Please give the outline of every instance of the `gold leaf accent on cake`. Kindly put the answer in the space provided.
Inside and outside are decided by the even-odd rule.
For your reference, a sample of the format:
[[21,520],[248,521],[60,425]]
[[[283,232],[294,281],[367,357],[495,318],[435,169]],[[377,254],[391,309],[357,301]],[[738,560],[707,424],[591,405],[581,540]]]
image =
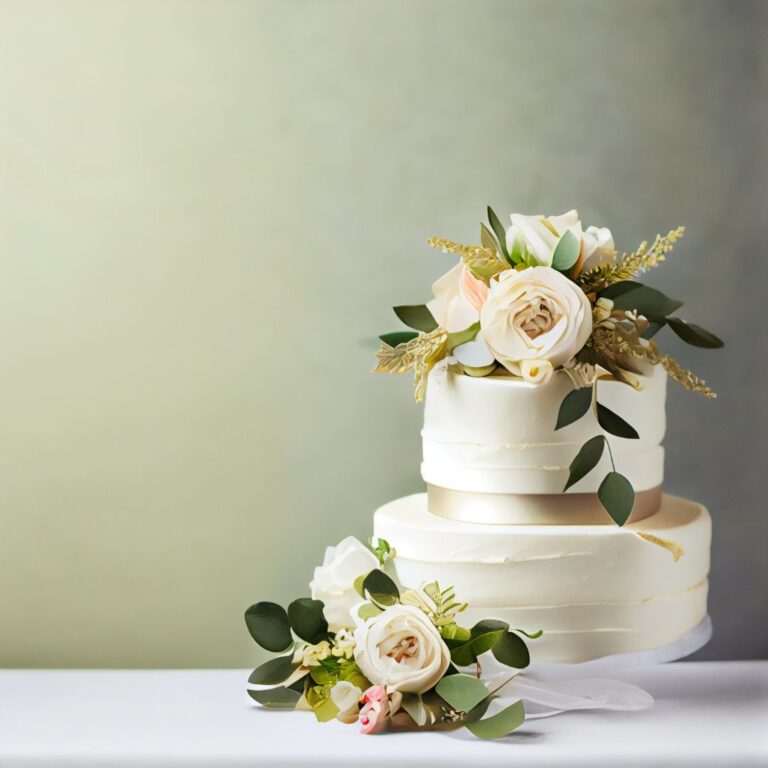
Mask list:
[[672,554],[674,562],[676,562],[683,556],[684,552],[683,547],[676,543],[659,537],[649,533],[637,532],[637,535],[644,540],[668,550]]
[[600,290],[614,283],[630,279],[656,266],[665,259],[667,255],[686,232],[683,226],[670,231],[666,236],[658,235],[649,249],[647,241],[643,241],[635,252],[628,254],[623,254],[620,260],[601,264],[589,270],[578,275],[577,281],[586,293]]
[[413,369],[415,381],[415,397],[418,402],[423,401],[426,390],[427,376],[436,363],[447,355],[447,333],[443,328],[438,328],[428,333],[423,333],[411,340],[393,347],[385,343],[380,348],[377,353],[377,364],[373,371],[375,373],[403,373]]
[[441,250],[445,253],[450,253],[459,255],[463,262],[473,275],[479,279],[487,281],[491,277],[510,268],[509,264],[500,257],[496,250],[486,247],[462,244],[436,237],[431,237],[426,241],[429,246]]

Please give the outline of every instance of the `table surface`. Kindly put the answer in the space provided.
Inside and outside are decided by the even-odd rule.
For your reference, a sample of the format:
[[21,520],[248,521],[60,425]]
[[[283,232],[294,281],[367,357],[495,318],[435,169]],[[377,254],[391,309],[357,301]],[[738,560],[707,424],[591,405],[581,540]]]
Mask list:
[[27,766],[105,768],[180,766],[308,768],[315,765],[335,768],[437,766],[444,768],[475,766],[565,766],[569,768],[609,766],[739,766],[768,766],[768,662],[685,662],[626,671],[613,676],[642,686],[657,699],[653,709],[638,713],[575,712],[529,721],[504,740],[489,743],[442,733],[403,733],[374,736],[360,735],[356,726],[337,723],[317,724],[311,714],[260,710],[244,693],[247,670],[152,671],[0,670],[0,768]]

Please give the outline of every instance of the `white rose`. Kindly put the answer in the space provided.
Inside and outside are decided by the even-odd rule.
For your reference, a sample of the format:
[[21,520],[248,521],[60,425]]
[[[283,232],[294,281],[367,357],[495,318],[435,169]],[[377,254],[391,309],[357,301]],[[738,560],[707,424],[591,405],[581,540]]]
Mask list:
[[519,253],[523,258],[525,263],[548,267],[552,265],[553,255],[556,245],[566,231],[571,231],[580,243],[582,239],[582,227],[577,210],[572,210],[560,216],[554,216],[511,214],[512,225],[507,230],[506,235],[507,247],[510,253]]
[[438,631],[426,615],[414,606],[394,605],[384,610],[381,614],[365,621],[359,620],[355,635],[356,646],[355,660],[363,673],[374,685],[383,685],[390,691],[422,693],[435,686],[445,673],[450,662],[449,651]]
[[324,602],[324,614],[331,632],[337,632],[342,629],[354,627],[355,622],[349,611],[360,601],[360,597],[354,587],[354,582],[360,576],[368,573],[380,566],[377,557],[364,545],[353,537],[347,537],[335,547],[327,547],[322,565],[315,568],[313,578],[310,584],[311,597]]
[[461,331],[478,321],[480,310],[488,294],[488,287],[481,281],[474,277],[468,269],[461,262],[434,283],[432,287],[435,298],[426,304],[439,326],[450,332]]
[[502,273],[496,281],[492,281],[488,298],[481,312],[481,325],[484,339],[497,361],[514,374],[537,383],[542,383],[548,379],[553,369],[566,363],[584,346],[592,331],[592,316],[589,300],[578,286],[556,270],[545,267],[534,267],[519,271],[511,270]]
[[582,271],[589,270],[601,264],[615,262],[615,247],[611,231],[607,228],[601,228],[590,226],[584,231],[581,254],[583,260],[582,267]]

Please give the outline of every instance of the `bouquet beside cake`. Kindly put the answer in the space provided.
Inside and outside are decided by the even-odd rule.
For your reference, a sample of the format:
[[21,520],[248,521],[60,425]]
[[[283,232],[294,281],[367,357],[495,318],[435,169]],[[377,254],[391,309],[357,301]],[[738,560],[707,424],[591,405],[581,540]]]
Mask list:
[[313,709],[318,719],[358,722],[367,734],[389,729],[467,729],[480,738],[503,737],[525,721],[525,704],[549,712],[594,707],[640,709],[650,698],[628,684],[570,685],[537,682],[532,673],[556,680],[592,663],[608,670],[641,658],[645,663],[681,657],[705,640],[711,522],[704,506],[662,493],[667,378],[709,398],[715,397],[704,381],[659,349],[656,336],[666,328],[686,343],[709,349],[723,346],[714,334],[677,316],[682,303],[635,279],[664,260],[683,233],[682,227],[619,256],[608,228],[583,227],[576,211],[550,217],[513,214],[506,229],[490,207],[476,246],[431,237],[428,244],[460,259],[433,287],[434,298],[426,304],[393,308],[408,329],[384,334],[375,372],[414,372],[416,400],[425,400],[422,474],[428,490],[387,504],[374,514],[374,536],[368,546],[351,538],[328,550],[310,585],[310,595],[283,607],[271,602],[257,602],[246,611],[247,629],[261,646],[280,655],[253,671],[249,695],[265,707]]

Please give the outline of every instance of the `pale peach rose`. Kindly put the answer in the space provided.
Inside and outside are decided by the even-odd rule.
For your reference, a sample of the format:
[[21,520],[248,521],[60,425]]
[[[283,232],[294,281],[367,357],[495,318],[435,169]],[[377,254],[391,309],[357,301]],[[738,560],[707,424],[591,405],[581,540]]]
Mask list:
[[372,734],[379,733],[385,729],[387,720],[390,713],[390,705],[385,686],[381,685],[375,685],[368,688],[363,694],[361,700],[362,706],[359,713],[359,719],[361,726],[361,733],[366,734]]
[[601,228],[590,226],[585,231],[583,237],[581,251],[581,255],[583,260],[582,267],[582,271],[587,271],[599,265],[615,261],[616,255],[614,243],[611,231],[607,228]]
[[480,311],[488,294],[488,286],[473,276],[461,261],[433,284],[434,299],[428,302],[427,306],[439,326],[450,332],[461,331],[478,321]]

